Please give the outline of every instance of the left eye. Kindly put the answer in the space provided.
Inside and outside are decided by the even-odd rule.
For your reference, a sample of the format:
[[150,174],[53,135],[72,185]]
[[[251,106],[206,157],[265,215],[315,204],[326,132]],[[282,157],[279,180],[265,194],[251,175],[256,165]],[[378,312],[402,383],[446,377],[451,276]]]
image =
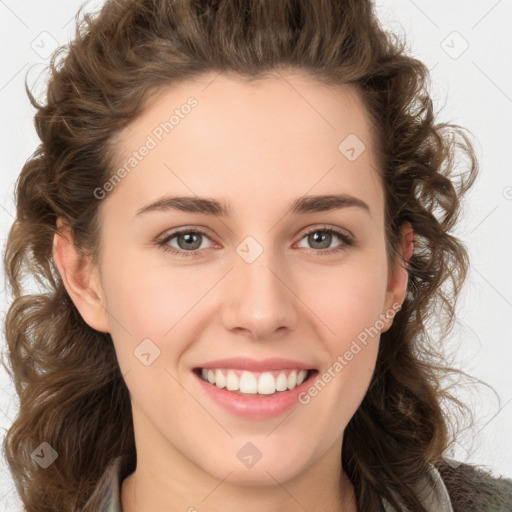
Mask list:
[[352,239],[346,234],[340,231],[332,229],[315,229],[303,235],[302,240],[306,239],[309,244],[318,244],[321,246],[316,249],[328,249],[332,241],[336,238],[340,239],[342,243],[328,251],[321,253],[322,254],[330,253],[340,251],[346,246],[352,245]]
[[[169,235],[160,242],[164,249],[182,255],[188,256],[190,254],[183,254],[183,251],[195,254],[200,249],[202,244],[201,242],[203,237],[210,239],[203,231],[188,229],[190,230],[176,232]],[[169,243],[175,238],[178,244],[177,249]]]
[[[308,243],[313,245],[314,252],[319,255],[324,254],[329,254],[341,251],[348,246],[353,245],[353,240],[347,233],[333,228],[317,228],[302,234],[301,241],[306,239]],[[200,250],[205,248],[202,243],[204,238],[211,240],[204,231],[193,229],[188,229],[171,233],[158,243],[163,249],[175,254],[186,257],[198,254]],[[336,237],[342,242],[333,248],[328,248]],[[177,247],[169,243],[176,238]],[[319,244],[321,247],[314,247],[314,244]]]

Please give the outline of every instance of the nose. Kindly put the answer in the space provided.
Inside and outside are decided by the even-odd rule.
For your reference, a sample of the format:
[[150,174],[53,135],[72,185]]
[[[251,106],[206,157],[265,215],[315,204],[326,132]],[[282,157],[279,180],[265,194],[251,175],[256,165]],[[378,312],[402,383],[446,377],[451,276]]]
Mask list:
[[275,333],[284,333],[295,328],[299,317],[297,308],[300,301],[296,294],[289,272],[284,270],[285,265],[279,265],[271,250],[265,249],[255,261],[249,263],[237,255],[234,260],[234,267],[229,274],[229,282],[227,286],[227,295],[223,305],[222,318],[224,326],[231,331],[245,332],[256,340],[265,340],[273,337]]

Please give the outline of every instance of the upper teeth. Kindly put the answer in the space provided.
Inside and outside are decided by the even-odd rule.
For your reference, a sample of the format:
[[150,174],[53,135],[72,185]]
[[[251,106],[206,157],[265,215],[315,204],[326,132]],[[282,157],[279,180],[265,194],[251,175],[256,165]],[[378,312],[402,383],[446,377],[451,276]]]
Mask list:
[[241,393],[256,394],[272,394],[278,391],[284,391],[293,389],[304,382],[307,375],[307,370],[282,370],[275,372],[254,372],[234,370],[214,369],[203,369],[201,373],[203,379],[219,388],[225,388],[230,391],[240,391]]

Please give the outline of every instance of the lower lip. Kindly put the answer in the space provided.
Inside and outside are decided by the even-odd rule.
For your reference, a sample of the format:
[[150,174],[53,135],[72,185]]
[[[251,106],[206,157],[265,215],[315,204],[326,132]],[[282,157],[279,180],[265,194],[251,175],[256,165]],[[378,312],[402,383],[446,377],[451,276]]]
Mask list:
[[240,417],[255,419],[266,419],[276,417],[286,412],[294,406],[300,404],[298,398],[299,394],[309,388],[314,380],[319,371],[314,370],[311,374],[301,385],[293,389],[266,396],[256,395],[252,396],[242,396],[216,386],[204,380],[194,372],[193,373],[198,380],[202,388],[213,400],[227,411]]

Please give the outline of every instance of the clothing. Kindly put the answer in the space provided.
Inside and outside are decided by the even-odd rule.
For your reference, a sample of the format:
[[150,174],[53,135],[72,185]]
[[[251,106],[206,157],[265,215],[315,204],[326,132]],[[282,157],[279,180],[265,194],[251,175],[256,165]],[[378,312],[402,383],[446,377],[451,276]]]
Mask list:
[[[121,501],[121,488],[123,480],[135,470],[135,459],[133,454],[125,454],[114,459],[107,468],[104,473],[97,486],[95,491],[88,504],[91,510],[99,512],[122,512]],[[440,474],[432,464],[430,470],[418,490],[419,496],[426,509],[430,512],[454,512],[447,489]],[[378,512],[399,512],[389,504],[385,498],[382,498],[382,504],[383,508]]]

